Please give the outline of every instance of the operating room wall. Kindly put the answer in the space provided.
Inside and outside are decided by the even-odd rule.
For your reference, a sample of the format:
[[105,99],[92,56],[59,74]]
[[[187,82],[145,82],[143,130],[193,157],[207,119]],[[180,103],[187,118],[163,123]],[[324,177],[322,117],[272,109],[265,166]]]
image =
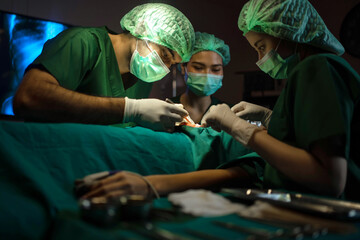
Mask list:
[[[95,0],[0,0],[0,10],[3,10],[16,13],[78,26],[101,26],[105,25],[117,32],[121,31],[119,23],[122,16],[137,5],[148,2],[161,2],[170,4],[182,11],[191,21],[196,31],[201,31],[211,33],[222,39],[230,46],[231,56],[231,62],[225,68],[223,87],[214,95],[217,97],[229,103],[236,103],[242,99],[243,89],[243,75],[238,72],[254,71],[258,70],[255,64],[257,57],[256,53],[250,46],[237,28],[237,19],[242,6],[247,0],[178,0],[156,1],[134,0],[105,0],[101,1]],[[351,8],[357,4],[360,0],[310,0],[324,20],[330,30],[335,36],[339,38],[339,33],[342,21]],[[353,57],[348,54],[344,54],[344,58],[360,73],[360,59]],[[161,82],[154,86],[161,88]]]

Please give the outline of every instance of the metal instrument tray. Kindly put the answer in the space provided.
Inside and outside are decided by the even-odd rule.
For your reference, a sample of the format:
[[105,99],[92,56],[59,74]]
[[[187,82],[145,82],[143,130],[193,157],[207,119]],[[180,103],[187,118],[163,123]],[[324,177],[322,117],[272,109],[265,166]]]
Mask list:
[[224,188],[220,191],[234,200],[254,201],[259,200],[267,202],[277,206],[312,214],[318,215],[335,219],[347,220],[351,221],[354,220],[360,220],[360,203],[320,197],[296,193],[290,193],[272,190],[270,189],[265,190],[236,188]]

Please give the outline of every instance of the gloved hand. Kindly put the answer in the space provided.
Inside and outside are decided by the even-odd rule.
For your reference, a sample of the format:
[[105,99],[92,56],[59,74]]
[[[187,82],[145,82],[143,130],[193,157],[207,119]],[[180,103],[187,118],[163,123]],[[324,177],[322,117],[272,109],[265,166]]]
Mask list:
[[242,101],[234,106],[230,109],[237,115],[235,116],[240,117],[246,120],[257,121],[261,121],[261,124],[266,127],[267,129],[271,118],[272,112],[270,109],[254,104],[249,103],[244,101]]
[[175,122],[181,122],[184,117],[188,115],[188,112],[184,109],[178,106],[166,102],[158,99],[132,99],[125,97],[125,107],[123,121],[124,123],[129,122],[133,122],[144,127],[152,129],[156,131],[164,131],[171,132],[174,130]]
[[256,131],[263,130],[265,127],[258,127],[255,125],[251,124],[244,120],[236,116],[231,110],[228,105],[224,104],[218,104],[220,105],[212,106],[206,114],[205,114],[201,123],[205,126],[211,126],[214,130],[218,131],[222,130],[228,133],[245,146],[248,146],[249,141],[254,133]]

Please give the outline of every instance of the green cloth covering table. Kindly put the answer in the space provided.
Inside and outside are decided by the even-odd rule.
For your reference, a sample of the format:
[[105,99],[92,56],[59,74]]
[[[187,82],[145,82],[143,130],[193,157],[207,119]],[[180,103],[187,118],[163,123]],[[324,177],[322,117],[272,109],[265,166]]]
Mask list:
[[54,124],[5,121],[0,121],[0,235],[9,239],[40,239],[44,237],[53,219],[59,211],[67,210],[74,211],[78,210],[77,200],[73,193],[73,184],[75,180],[96,172],[111,170],[124,170],[133,171],[143,175],[179,173],[194,171],[198,169],[215,168],[231,159],[243,156],[251,151],[232,139],[230,135],[219,133],[211,129],[182,127],[173,133],[157,132],[141,127],[123,128],[111,126],[92,125],[69,123]]
[[[95,172],[107,170],[129,170],[144,174],[178,173],[216,167],[223,167],[232,163],[239,164],[239,158],[244,160],[242,165],[252,176],[261,178],[261,171],[256,171],[261,162],[256,155],[235,141],[228,135],[222,132],[218,133],[212,129],[194,128],[184,126],[173,133],[156,132],[142,127],[124,128],[117,127],[66,123],[58,124],[11,122],[0,120],[0,239],[144,239],[148,239],[131,230],[117,226],[113,228],[100,228],[86,222],[81,219],[77,200],[73,193],[73,186],[74,180]],[[222,217],[208,218],[181,217],[165,221],[155,221],[154,225],[190,238],[186,233],[187,229],[198,230],[226,239],[245,238],[245,235],[215,226],[210,222],[214,220],[230,222],[244,226],[253,227],[259,224],[243,219],[236,215],[230,215]],[[171,204],[164,198],[154,201],[154,207],[168,209]],[[329,235],[322,239],[360,239],[359,234],[345,236]]]

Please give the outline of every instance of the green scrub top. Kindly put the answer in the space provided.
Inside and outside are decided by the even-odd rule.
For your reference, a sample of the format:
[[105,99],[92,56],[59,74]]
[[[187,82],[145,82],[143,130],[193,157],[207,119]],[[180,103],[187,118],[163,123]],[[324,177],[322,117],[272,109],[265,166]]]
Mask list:
[[[269,126],[268,133],[274,137],[293,146],[309,151],[311,144],[318,140],[335,135],[341,135],[345,136],[346,148],[344,154],[348,162],[347,184],[342,198],[359,200],[357,187],[360,183],[360,171],[359,166],[360,156],[358,148],[360,141],[360,114],[359,107],[360,83],[360,77],[346,61],[340,57],[332,54],[319,54],[305,58],[291,71],[286,85],[274,107],[272,117]],[[271,166],[268,163],[265,167],[264,178],[264,188],[278,188],[305,192],[307,191]]]
[[105,27],[93,28],[73,27],[62,32],[54,38],[46,42],[42,52],[34,61],[30,66],[30,68],[39,66],[40,65],[56,78],[60,85],[67,89],[86,94],[105,97],[125,97],[138,98],[147,97],[153,85],[139,81],[130,88],[124,89],[122,78],[118,66],[114,50],[108,32],[113,33]]

